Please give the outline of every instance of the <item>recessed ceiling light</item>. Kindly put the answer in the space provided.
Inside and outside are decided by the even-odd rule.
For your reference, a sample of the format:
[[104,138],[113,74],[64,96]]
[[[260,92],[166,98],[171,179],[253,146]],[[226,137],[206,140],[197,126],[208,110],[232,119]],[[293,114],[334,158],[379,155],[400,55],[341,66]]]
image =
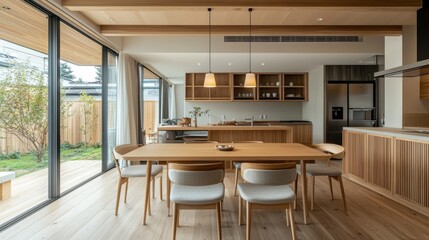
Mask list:
[[112,18],[108,19],[112,22],[114,22],[114,20]]
[[202,63],[197,63],[198,66],[202,65],[200,64]]
[[228,63],[229,66],[233,65],[231,64],[233,63]]
[[11,8],[7,6],[2,6],[2,9],[7,10],[11,10]]
[[262,66],[266,65],[264,64],[266,63],[261,63]]
[[320,17],[315,20],[318,22],[322,22],[324,19],[321,17]]

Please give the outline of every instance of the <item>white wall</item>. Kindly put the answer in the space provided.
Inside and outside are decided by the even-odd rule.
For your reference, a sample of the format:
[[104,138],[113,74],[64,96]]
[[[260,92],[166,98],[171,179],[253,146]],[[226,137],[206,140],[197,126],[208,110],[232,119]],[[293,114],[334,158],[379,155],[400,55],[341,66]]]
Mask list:
[[[402,128],[402,115],[403,103],[402,99],[403,94],[402,87],[402,78],[398,77],[394,78],[385,78],[385,127],[391,127]],[[402,66],[402,36],[390,36],[385,38],[385,69],[389,69],[395,67]]]
[[[212,123],[216,123],[222,120],[220,116],[225,115],[228,122],[234,119],[237,121],[244,121],[245,118],[255,117],[255,120],[294,120],[302,120],[302,103],[270,102],[185,102],[185,111],[186,115],[195,106],[199,106],[204,110],[209,109]],[[208,116],[204,116],[198,119],[198,125],[204,125],[208,124]],[[260,119],[259,116],[263,114],[267,115],[267,119]]]
[[184,84],[176,84],[175,87],[176,105],[176,117],[179,118],[183,118],[184,116],[184,103],[185,97],[184,88]]
[[325,138],[324,133],[324,96],[324,66],[320,66],[310,71],[309,72],[309,87],[308,91],[309,95],[309,101],[302,104],[302,118],[305,120],[311,121],[313,125],[313,143],[323,143]]

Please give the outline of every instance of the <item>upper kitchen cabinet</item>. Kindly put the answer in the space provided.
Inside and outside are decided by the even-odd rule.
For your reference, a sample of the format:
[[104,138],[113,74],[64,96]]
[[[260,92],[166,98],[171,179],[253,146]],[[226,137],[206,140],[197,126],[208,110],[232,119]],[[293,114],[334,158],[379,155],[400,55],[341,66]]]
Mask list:
[[429,99],[429,75],[425,75],[420,77],[420,99]]
[[259,73],[261,74],[257,74],[258,84],[258,100],[263,101],[279,101],[283,99],[281,99],[281,95],[282,79],[281,74],[269,73]]
[[283,83],[284,81],[283,90],[283,94],[284,100],[289,101],[308,101],[308,74],[304,73],[286,73],[288,74],[283,74]]
[[370,81],[374,80],[374,73],[378,71],[378,65],[326,65],[325,68],[325,79],[328,81]]
[[297,102],[308,101],[308,73],[256,73],[257,83],[257,88],[252,88],[244,87],[245,77],[246,73],[215,73],[217,86],[214,88],[206,88],[203,86],[204,82],[205,73],[186,73],[186,84],[185,91],[186,101],[276,101]]
[[204,83],[205,73],[187,73],[185,83],[186,81],[186,86],[185,99],[188,101],[196,100],[195,101],[213,100],[222,101],[231,101],[231,78],[229,73],[215,73],[215,75],[217,86],[214,88],[208,88],[204,87]]

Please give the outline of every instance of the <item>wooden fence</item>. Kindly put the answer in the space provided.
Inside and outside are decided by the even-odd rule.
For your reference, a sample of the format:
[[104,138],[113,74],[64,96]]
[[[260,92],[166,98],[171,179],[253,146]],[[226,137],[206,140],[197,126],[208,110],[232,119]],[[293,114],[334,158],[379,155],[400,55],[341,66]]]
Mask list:
[[[67,113],[65,114],[67,117],[61,121],[61,127],[60,131],[61,143],[67,142],[74,145],[84,141],[85,139],[84,135],[81,130],[84,122],[84,115],[81,109],[82,102],[76,101],[69,101],[70,106]],[[0,128],[0,153],[6,153],[19,152],[24,153],[28,152],[33,148],[30,141],[23,139],[23,143],[18,137],[8,133],[3,129]],[[90,115],[94,124],[87,134],[87,142],[91,144],[102,142],[102,126],[101,122],[102,118],[102,101],[95,101],[93,105],[93,113]],[[144,129],[148,132],[152,132],[155,126],[156,109],[159,103],[155,101],[144,101]],[[109,116],[115,116],[116,108],[116,102],[111,102],[108,107],[109,111]],[[109,119],[109,129],[115,129],[116,123],[116,119]]]

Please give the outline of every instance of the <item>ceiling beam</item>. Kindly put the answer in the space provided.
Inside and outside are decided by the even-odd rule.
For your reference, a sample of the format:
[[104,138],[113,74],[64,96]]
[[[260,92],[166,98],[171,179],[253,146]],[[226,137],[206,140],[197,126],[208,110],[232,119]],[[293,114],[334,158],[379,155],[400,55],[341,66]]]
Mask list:
[[[366,35],[389,36],[396,36],[402,34],[402,26],[370,25],[363,26],[359,25],[295,25],[291,26],[279,25],[252,25],[252,34],[268,34],[291,35]],[[118,25],[101,25],[100,27],[102,35],[109,36],[135,36],[153,34],[208,34],[208,27],[203,25]],[[215,25],[211,27],[212,34],[249,34],[249,25]]]
[[71,10],[75,11],[96,10],[100,11],[107,10],[136,10],[136,8],[159,7],[371,7],[396,7],[401,8],[405,7],[420,8],[422,5],[422,0],[101,0],[62,0],[63,6]]

